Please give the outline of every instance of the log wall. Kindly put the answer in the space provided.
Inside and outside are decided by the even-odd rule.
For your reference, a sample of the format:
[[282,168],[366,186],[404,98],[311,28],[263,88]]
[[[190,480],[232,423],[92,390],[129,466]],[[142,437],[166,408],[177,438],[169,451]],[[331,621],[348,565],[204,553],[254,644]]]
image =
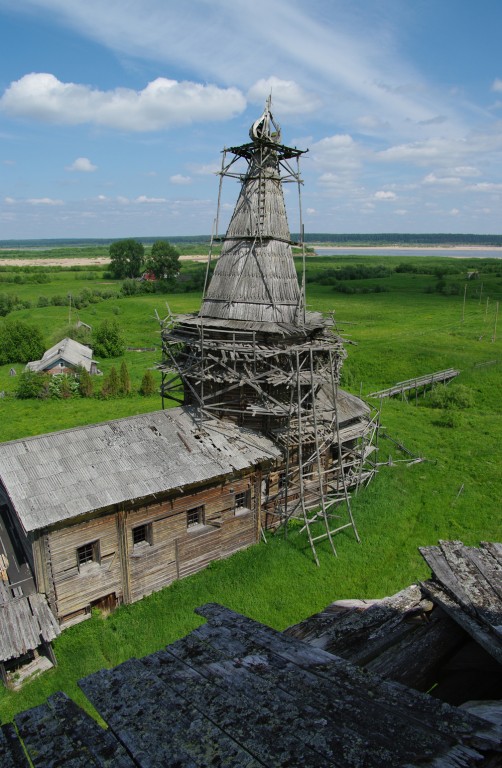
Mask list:
[[[257,541],[257,507],[259,499],[256,493],[257,482],[254,473],[187,493],[145,504],[114,509],[82,522],[49,531],[45,538],[45,562],[36,556],[37,585],[53,598],[51,602],[60,620],[89,611],[92,604],[98,604],[111,595],[110,602],[134,602],[178,579],[200,570],[213,560],[223,558]],[[77,548],[98,541],[99,557],[97,561],[78,566]],[[187,510],[204,507],[200,525],[187,527]],[[235,496],[244,492],[247,496],[247,508],[235,508]],[[146,526],[145,540],[134,543],[134,528]]]

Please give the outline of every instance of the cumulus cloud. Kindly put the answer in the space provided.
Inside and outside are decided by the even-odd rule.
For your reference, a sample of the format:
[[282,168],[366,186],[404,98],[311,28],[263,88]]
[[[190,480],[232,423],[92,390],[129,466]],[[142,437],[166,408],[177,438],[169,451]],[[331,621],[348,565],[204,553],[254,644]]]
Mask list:
[[184,176],[180,174],[175,174],[170,177],[170,180],[172,184],[179,185],[187,185],[191,183],[191,177],[187,176]]
[[247,98],[253,104],[263,107],[269,95],[272,95],[272,112],[282,115],[305,113],[312,112],[322,106],[319,97],[312,93],[308,92],[294,81],[281,79],[274,76],[258,80],[248,91]]
[[502,92],[502,79],[500,78],[496,78],[492,84],[491,89],[493,91],[498,92]]
[[390,191],[378,190],[374,195],[375,199],[380,200],[395,200],[397,196],[394,192]]
[[190,82],[180,82],[161,77],[151,82],[141,91],[125,88],[103,91],[84,85],[62,82],[50,73],[31,73],[10,84],[0,100],[0,106],[12,116],[39,120],[47,123],[73,125],[86,123],[129,131],[155,131],[178,125],[201,121],[225,120],[239,114],[245,109],[245,98],[237,88],[222,88]]
[[66,170],[70,171],[85,172],[92,172],[97,170],[97,166],[91,163],[89,159],[85,157],[78,157],[72,164],[66,167]]

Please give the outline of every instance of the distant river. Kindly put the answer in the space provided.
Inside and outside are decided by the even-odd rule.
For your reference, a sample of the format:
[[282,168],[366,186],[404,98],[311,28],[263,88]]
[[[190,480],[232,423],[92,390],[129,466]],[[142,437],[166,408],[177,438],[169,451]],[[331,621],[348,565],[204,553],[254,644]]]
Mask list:
[[496,248],[462,248],[453,247],[449,248],[433,247],[420,248],[406,247],[359,247],[341,246],[336,248],[322,247],[315,247],[315,253],[320,256],[341,255],[373,255],[412,256],[439,256],[455,258],[491,258],[502,259],[502,247]]

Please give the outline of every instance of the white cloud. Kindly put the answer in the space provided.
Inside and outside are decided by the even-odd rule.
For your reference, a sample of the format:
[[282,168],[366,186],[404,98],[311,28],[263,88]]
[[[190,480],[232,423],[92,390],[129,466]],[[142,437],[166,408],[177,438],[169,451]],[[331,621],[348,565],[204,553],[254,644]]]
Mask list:
[[312,112],[322,106],[319,97],[306,91],[294,81],[285,80],[272,76],[257,81],[248,91],[247,98],[251,103],[263,108],[269,95],[272,94],[272,113],[279,115],[299,114]]
[[97,170],[97,166],[91,163],[89,159],[85,157],[78,157],[72,164],[66,167],[66,170],[70,171],[85,172],[92,172]]
[[446,186],[458,186],[461,182],[461,178],[457,177],[435,176],[437,175],[433,173],[429,173],[423,180],[423,184]]
[[456,216],[460,214],[460,210],[456,208],[452,208],[449,213],[453,216]]
[[191,177],[187,176],[184,176],[180,174],[176,174],[170,177],[170,179],[171,183],[177,185],[187,185],[191,183]]
[[26,202],[32,205],[42,205],[55,206],[64,205],[63,200],[45,197],[43,198],[35,198],[27,199]]
[[147,203],[154,204],[165,203],[168,201],[164,198],[158,198],[150,197],[150,198],[144,195],[140,195],[133,201],[136,203],[142,204]]
[[222,120],[236,116],[244,110],[246,102],[241,92],[236,88],[222,88],[190,82],[179,82],[160,77],[149,83],[141,92],[122,87],[111,91],[101,91],[85,85],[61,82],[54,75],[47,73],[31,73],[10,84],[0,100],[0,106],[12,116],[38,120],[54,124],[78,125],[87,123],[127,131],[153,131],[197,121]]
[[502,92],[502,79],[500,78],[496,78],[492,84],[491,89],[493,91],[498,92]]
[[395,200],[397,196],[394,192],[389,191],[379,190],[374,195],[375,199],[382,200]]
[[502,190],[502,183],[486,182],[481,182],[469,186],[468,189],[472,191],[487,192],[498,192]]
[[16,200],[13,198],[9,196],[7,196],[4,198],[4,202],[9,205],[12,205],[16,203]]

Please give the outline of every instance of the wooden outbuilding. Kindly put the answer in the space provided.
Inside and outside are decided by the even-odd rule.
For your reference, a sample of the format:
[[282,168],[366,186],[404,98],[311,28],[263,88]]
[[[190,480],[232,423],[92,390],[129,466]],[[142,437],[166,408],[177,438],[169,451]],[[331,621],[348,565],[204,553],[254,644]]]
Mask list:
[[0,444],[0,502],[17,532],[34,574],[38,591],[45,594],[55,615],[63,624],[89,616],[93,605],[109,610],[121,602],[130,603],[188,574],[259,540],[262,481],[281,454],[268,438],[231,424],[214,421],[200,425],[192,408],[175,408]]

